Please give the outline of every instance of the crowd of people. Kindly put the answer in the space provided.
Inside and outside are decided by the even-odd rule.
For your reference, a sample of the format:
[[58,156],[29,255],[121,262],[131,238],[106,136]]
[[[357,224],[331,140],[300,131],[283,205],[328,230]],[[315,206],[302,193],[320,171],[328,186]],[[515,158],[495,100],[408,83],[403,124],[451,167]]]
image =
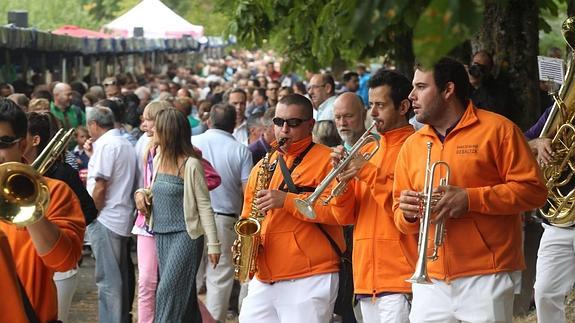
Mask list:
[[[372,72],[362,63],[336,80],[330,73],[281,73],[281,60],[266,52],[232,51],[229,57],[209,60],[188,68],[169,63],[164,74],[119,74],[105,78],[101,84],[89,85],[82,82],[0,85],[0,136],[0,162],[32,163],[59,129],[76,129],[67,151],[43,174],[50,190],[50,204],[41,219],[22,228],[0,222],[0,257],[3,285],[11,291],[1,321],[66,322],[78,280],[77,272],[83,245],[89,243],[94,256],[100,322],[132,322],[133,301],[137,301],[138,322],[224,322],[235,312],[241,322],[329,322],[335,318],[345,322],[440,322],[512,322],[514,298],[525,266],[522,236],[522,213],[544,206],[548,194],[538,164],[552,159],[550,140],[531,138],[505,117],[506,94],[494,88],[490,70],[494,62],[487,52],[478,52],[468,67],[453,59],[443,58],[429,69],[418,65],[409,77],[386,67]],[[262,215],[255,277],[243,284],[234,281],[234,223],[257,213]],[[564,315],[562,304],[567,287],[556,291],[557,280],[538,274],[535,297],[540,322],[560,322]],[[425,259],[427,284],[409,282],[429,235],[441,238],[436,259]],[[446,175],[443,168],[436,177],[427,167],[438,160],[449,165],[449,182],[440,184],[438,178]],[[315,192],[323,202],[312,203],[314,218],[301,211],[299,203]],[[546,226],[547,241],[561,234],[572,240],[572,230]],[[267,153],[269,180],[261,187],[261,162]],[[345,163],[336,180],[323,182],[339,163]],[[374,140],[361,144],[370,124]],[[344,181],[346,188],[330,197],[333,187]],[[424,198],[432,193],[439,198],[427,206]],[[138,278],[131,253],[136,247]],[[426,208],[432,215],[429,223],[423,223]],[[551,259],[537,267],[549,271]],[[436,223],[443,223],[443,231],[436,232]],[[205,292],[205,305],[196,295]],[[348,155],[354,148],[361,153]]]

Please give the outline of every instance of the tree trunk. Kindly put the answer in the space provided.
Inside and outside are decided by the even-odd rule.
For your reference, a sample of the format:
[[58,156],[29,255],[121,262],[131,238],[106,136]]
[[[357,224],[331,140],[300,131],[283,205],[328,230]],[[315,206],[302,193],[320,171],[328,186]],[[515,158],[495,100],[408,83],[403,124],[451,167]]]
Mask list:
[[527,128],[539,118],[539,92],[537,59],[539,42],[538,35],[538,6],[536,0],[509,0],[505,5],[497,0],[485,0],[484,22],[472,43],[473,52],[482,49],[494,54],[495,73],[498,78],[506,78],[510,91],[511,103],[506,107],[508,116],[523,129]]
[[413,36],[413,30],[409,28],[403,28],[403,30],[398,31],[395,37],[394,45],[394,50],[395,58],[394,56],[395,66],[396,70],[397,70],[406,76],[411,80],[413,77],[415,58],[413,50],[412,42]]

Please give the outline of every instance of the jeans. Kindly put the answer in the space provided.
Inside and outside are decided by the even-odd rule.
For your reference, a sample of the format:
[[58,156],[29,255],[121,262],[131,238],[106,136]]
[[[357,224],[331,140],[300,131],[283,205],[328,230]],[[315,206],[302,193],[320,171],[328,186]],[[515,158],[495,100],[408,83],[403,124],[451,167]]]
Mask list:
[[130,238],[119,235],[113,232],[96,220],[88,226],[88,231],[94,256],[96,258],[95,271],[96,284],[98,288],[99,307],[99,321],[109,323],[119,323],[130,322],[130,313],[131,307],[129,291],[130,272],[129,263],[128,242]]

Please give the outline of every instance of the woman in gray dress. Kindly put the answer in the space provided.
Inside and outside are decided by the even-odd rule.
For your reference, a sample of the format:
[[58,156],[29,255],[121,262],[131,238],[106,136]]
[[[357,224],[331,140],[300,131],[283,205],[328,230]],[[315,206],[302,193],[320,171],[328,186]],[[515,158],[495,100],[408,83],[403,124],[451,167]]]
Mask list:
[[220,247],[217,237],[213,213],[201,163],[191,144],[191,131],[188,120],[180,111],[171,108],[159,112],[156,118],[153,141],[158,147],[158,152],[154,159],[155,176],[152,186],[152,228],[155,233],[159,267],[159,280],[157,288],[155,322],[201,322],[201,315],[198,307],[195,278],[202,255],[205,235],[208,248],[208,257],[214,268],[219,261]]

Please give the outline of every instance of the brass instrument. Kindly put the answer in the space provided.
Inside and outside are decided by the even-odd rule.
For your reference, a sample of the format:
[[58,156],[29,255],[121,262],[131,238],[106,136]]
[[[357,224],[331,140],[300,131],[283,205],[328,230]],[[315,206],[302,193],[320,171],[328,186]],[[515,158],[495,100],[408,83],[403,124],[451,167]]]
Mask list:
[[447,186],[449,182],[450,170],[449,165],[444,161],[437,161],[430,166],[431,162],[431,154],[432,142],[427,142],[427,149],[428,153],[427,156],[426,169],[423,192],[419,194],[422,201],[420,208],[423,210],[423,216],[420,220],[420,225],[418,245],[418,259],[415,268],[414,274],[406,281],[411,283],[428,284],[432,283],[427,272],[427,260],[434,261],[438,259],[438,248],[443,245],[443,241],[445,233],[445,218],[436,223],[433,252],[429,257],[427,253],[429,233],[431,222],[432,208],[442,196],[439,194],[433,194],[434,188],[435,173],[438,167],[444,167],[446,172],[445,177],[439,179],[439,186]]
[[272,148],[263,158],[258,170],[256,181],[256,186],[254,190],[249,217],[239,219],[233,227],[238,236],[234,242],[232,249],[232,259],[234,267],[234,276],[241,284],[251,279],[257,270],[256,260],[261,241],[261,223],[263,220],[263,213],[257,208],[255,197],[259,191],[264,190],[268,188],[273,174],[273,169],[270,164],[270,160],[271,156],[276,149],[284,145],[287,139],[283,138],[276,144],[276,148]]
[[71,129],[66,132],[62,128],[53,138],[31,165],[27,165],[19,162],[8,162],[0,165],[0,197],[0,220],[12,224],[19,226],[25,226],[34,223],[43,217],[45,212],[48,207],[50,196],[48,185],[42,176],[67,147],[75,129]]
[[[377,126],[375,120],[371,125],[338,163],[326,176],[314,191],[306,199],[295,199],[294,202],[299,212],[306,216],[308,219],[316,219],[316,214],[313,208],[314,205],[321,195],[337,176],[347,167],[350,162],[356,158],[361,158],[367,161],[373,157],[379,148],[379,142],[377,137],[370,132]],[[347,181],[340,181],[332,190],[330,194],[326,199],[322,201],[323,205],[327,205],[331,199],[342,194],[347,186]],[[358,156],[356,156],[360,149],[370,142],[376,142],[376,147],[371,152]]]
[[[553,96],[555,101],[541,133],[540,138],[553,138],[551,143],[553,154],[551,162],[541,167],[544,180],[549,193],[546,205],[539,210],[540,215],[552,225],[560,227],[569,227],[575,225],[575,181],[573,177],[575,170],[575,92],[573,79],[575,71],[575,61],[572,56],[568,62],[566,76],[558,94]],[[575,17],[570,17],[562,24],[562,33],[565,40],[573,51],[575,44]]]

